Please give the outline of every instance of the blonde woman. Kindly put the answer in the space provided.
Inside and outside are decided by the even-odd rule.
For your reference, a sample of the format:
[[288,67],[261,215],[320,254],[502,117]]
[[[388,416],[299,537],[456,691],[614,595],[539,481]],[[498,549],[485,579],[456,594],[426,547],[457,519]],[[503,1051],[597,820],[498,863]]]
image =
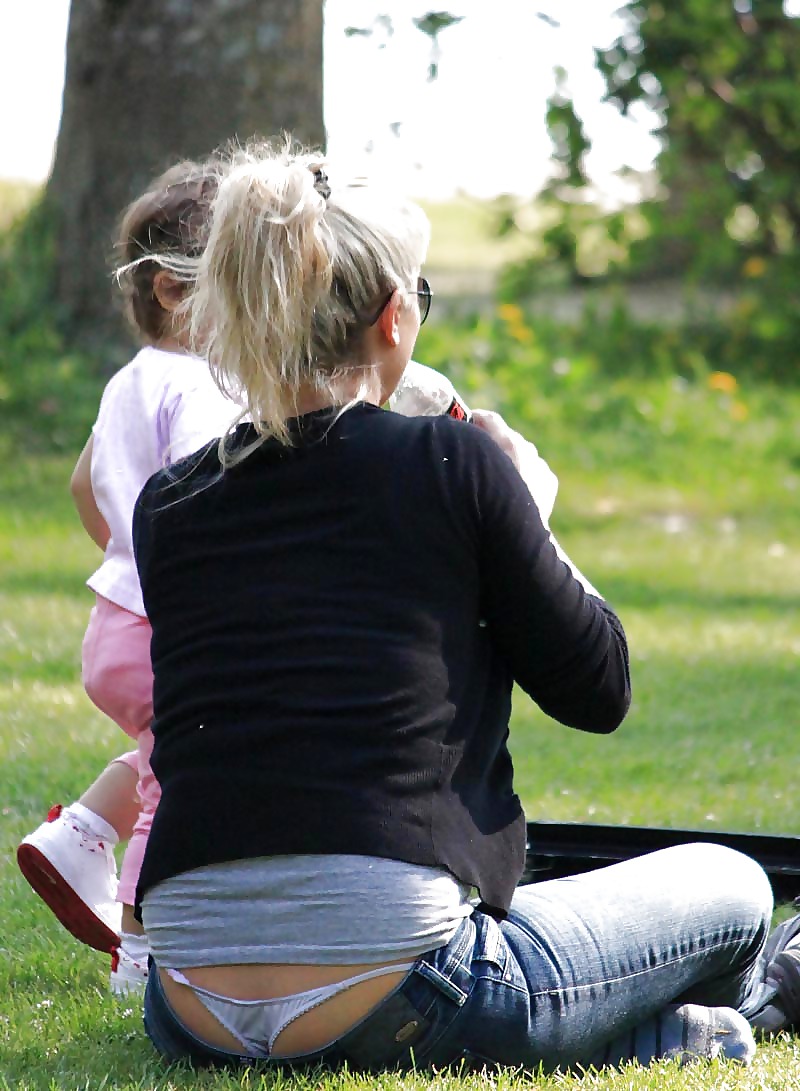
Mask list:
[[443,417],[406,418],[382,409],[403,374],[431,300],[422,272],[429,228],[421,209],[368,186],[329,182],[317,156],[262,146],[236,155],[221,180],[199,269],[165,258],[169,272],[198,276],[190,304],[195,348],[207,355],[221,387],[244,394],[251,423],[150,480],[140,497],[133,525],[137,562],[153,638],[155,771],[162,788],[137,894],[155,965],[145,997],[145,1027],[164,1057],[212,1063],[348,1064],[358,1069],[492,1062],[535,1067],[649,1058],[677,1050],[749,1060],[755,1046],[745,1015],[761,1002],[759,960],[772,908],[768,881],[753,861],[712,845],[677,849],[584,877],[517,889],[525,852],[525,826],[506,741],[514,680],[553,718],[584,731],[613,732],[630,701],[626,639],[616,615],[559,559],[533,499],[508,454],[502,422],[487,414],[477,428]]

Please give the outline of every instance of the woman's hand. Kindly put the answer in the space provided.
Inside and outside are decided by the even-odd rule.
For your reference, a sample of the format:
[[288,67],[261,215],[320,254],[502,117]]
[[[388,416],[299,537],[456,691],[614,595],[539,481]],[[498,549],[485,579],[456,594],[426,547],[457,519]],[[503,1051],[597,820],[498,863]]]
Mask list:
[[481,410],[473,410],[472,423],[488,434],[508,456],[517,469],[520,470],[520,446],[526,442],[522,436],[510,428],[499,414],[493,411]]
[[500,415],[493,411],[475,410],[472,419],[473,423],[486,432],[498,445],[511,460],[524,481],[539,510],[544,525],[548,528],[558,490],[558,479],[544,459],[540,457],[534,444],[509,427]]

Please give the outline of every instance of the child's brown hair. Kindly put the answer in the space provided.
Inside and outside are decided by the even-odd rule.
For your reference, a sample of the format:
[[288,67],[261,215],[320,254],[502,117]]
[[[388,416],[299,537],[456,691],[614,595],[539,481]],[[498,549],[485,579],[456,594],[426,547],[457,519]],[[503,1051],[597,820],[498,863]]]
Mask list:
[[156,255],[177,254],[189,257],[199,257],[205,244],[208,211],[216,193],[218,177],[214,160],[204,162],[181,161],[153,180],[145,191],[125,209],[121,217],[116,244],[118,271],[117,280],[121,289],[126,317],[146,341],[157,342],[171,330],[172,315],[160,303],[154,289],[154,280],[161,268]]

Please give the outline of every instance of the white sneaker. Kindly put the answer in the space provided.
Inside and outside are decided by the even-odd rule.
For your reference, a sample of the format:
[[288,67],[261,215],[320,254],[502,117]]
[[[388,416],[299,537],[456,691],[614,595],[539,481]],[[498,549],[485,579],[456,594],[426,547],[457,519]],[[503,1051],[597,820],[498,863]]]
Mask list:
[[17,850],[17,860],[24,877],[65,927],[80,941],[96,949],[110,953],[119,945],[122,907],[116,900],[117,874],[112,848],[109,842],[91,834],[59,804],[51,808],[46,821],[22,841]]
[[146,937],[126,937],[127,941],[134,938],[135,946],[127,947],[125,942],[121,942],[117,949],[111,952],[112,956],[110,979],[110,989],[113,994],[120,996],[143,994],[148,980],[149,945]]

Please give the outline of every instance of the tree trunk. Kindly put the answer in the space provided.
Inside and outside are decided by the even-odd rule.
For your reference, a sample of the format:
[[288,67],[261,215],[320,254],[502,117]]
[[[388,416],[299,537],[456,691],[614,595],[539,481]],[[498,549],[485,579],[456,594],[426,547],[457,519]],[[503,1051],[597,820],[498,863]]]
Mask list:
[[115,223],[123,207],[161,170],[183,157],[203,157],[231,137],[271,136],[286,130],[302,141],[319,147],[324,139],[322,108],[322,0],[71,0],[63,111],[53,171],[45,198],[55,212],[58,234],[55,280],[57,295],[72,341],[89,350],[127,338],[114,302],[109,270]]

